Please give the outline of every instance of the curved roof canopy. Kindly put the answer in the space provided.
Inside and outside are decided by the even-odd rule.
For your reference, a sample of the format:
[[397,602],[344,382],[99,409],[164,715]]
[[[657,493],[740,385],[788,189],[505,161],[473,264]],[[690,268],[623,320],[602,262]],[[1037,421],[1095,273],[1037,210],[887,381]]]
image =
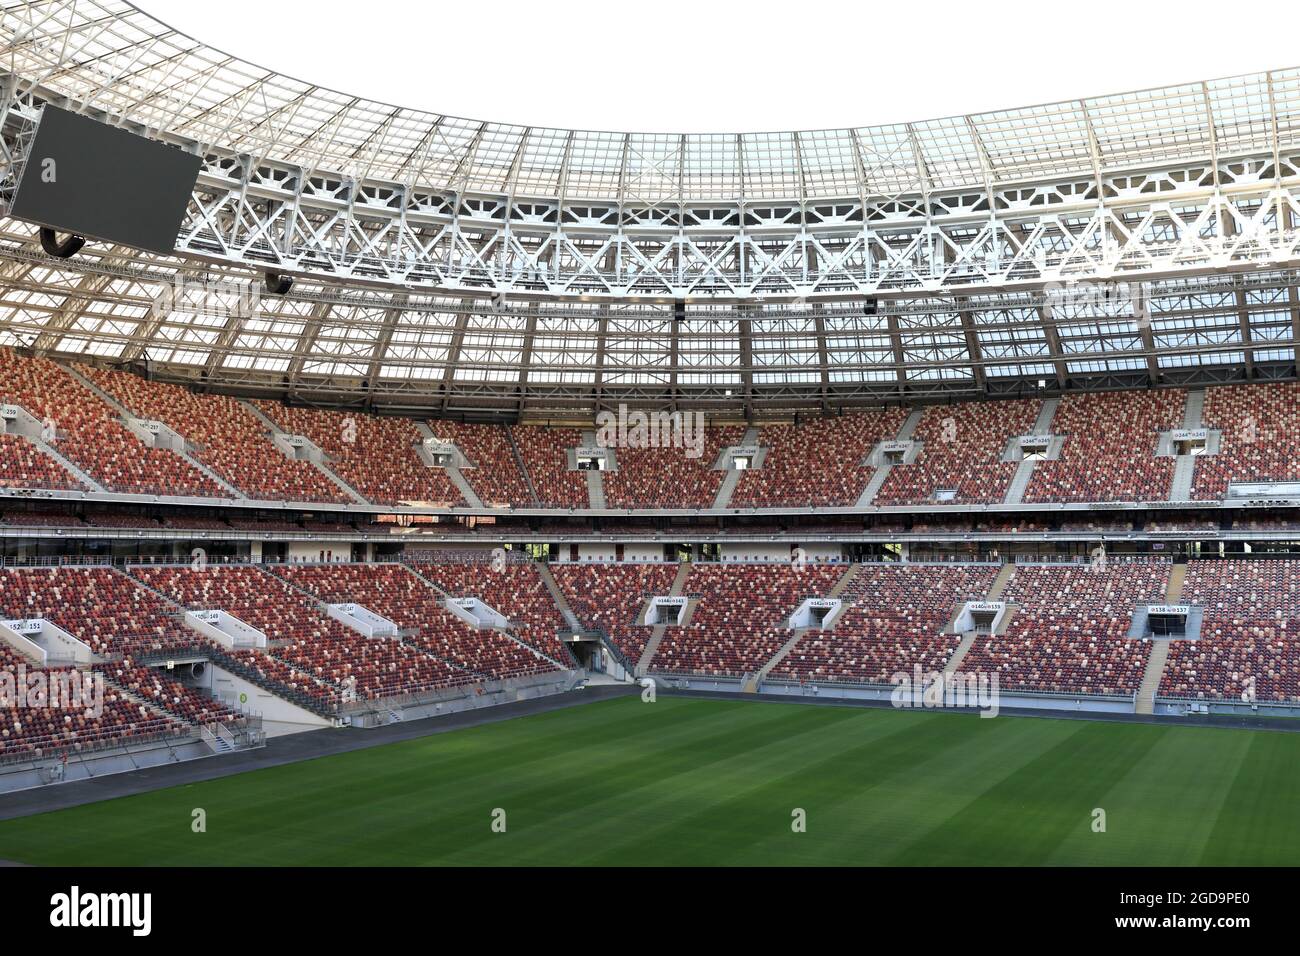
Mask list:
[[0,18],[6,70],[132,123],[236,151],[314,169],[447,190],[643,203],[830,198],[880,196],[1079,176],[1202,157],[1258,153],[1295,144],[1300,133],[1300,71],[1295,69],[1009,110],[892,125],[790,132],[684,135],[555,129],[502,124],[380,103],[287,77],[220,52],[175,30],[123,0],[53,0],[7,4]]
[[[0,344],[151,366],[155,374],[212,387],[457,414],[568,416],[623,400],[748,412],[962,395],[1291,377],[1300,322],[1300,69],[1020,109],[887,126],[794,132],[688,135],[580,131],[504,125],[380,104],[283,76],[211,49],[121,0],[27,0],[0,9],[0,197],[40,103],[57,102],[188,147],[205,160],[175,258],[92,244],[77,259],[59,263],[40,254],[29,226],[0,219]],[[259,269],[296,273],[294,292],[239,308],[209,292],[213,279],[243,284]],[[1092,282],[1061,295],[1060,282]]]

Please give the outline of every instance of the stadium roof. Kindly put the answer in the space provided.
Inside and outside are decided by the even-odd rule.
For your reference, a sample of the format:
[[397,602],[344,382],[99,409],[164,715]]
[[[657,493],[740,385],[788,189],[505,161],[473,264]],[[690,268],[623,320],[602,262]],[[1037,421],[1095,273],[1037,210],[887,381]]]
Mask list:
[[354,177],[409,183],[432,189],[624,202],[813,200],[894,195],[1085,175],[1199,158],[1248,155],[1300,144],[1300,68],[1016,109],[881,126],[800,131],[679,135],[541,128],[470,119],[368,100],[296,79],[238,59],[177,31],[123,0],[37,0],[5,4],[1,20],[5,69],[128,122],[186,137],[198,143]]
[[[204,46],[121,0],[33,0],[0,7],[1,174],[21,168],[23,136],[50,101],[198,152],[204,166],[173,258],[95,243],[66,263],[43,256],[25,224],[0,220],[0,343],[123,363],[148,362],[158,375],[215,387],[469,415],[569,415],[624,400],[755,411],[1033,390],[1193,383],[1293,375],[1300,310],[1295,271],[1300,265],[1300,69],[1013,110],[888,126],[817,131],[683,136],[532,128],[469,120],[376,103],[279,75]],[[246,283],[263,269],[297,276],[289,296],[260,296],[253,310],[231,308],[213,282]]]

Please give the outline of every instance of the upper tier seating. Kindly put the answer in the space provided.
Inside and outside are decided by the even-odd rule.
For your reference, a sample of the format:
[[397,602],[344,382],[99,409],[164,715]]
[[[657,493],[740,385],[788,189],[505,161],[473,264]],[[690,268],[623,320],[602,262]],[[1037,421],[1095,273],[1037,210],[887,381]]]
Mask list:
[[461,505],[463,498],[444,470],[427,466],[415,450],[423,437],[413,421],[397,418],[380,418],[359,413],[292,407],[269,401],[257,402],[259,409],[285,432],[305,436],[330,456],[330,468],[367,499],[378,504],[397,504],[406,500]]
[[1195,560],[1189,563],[1180,602],[1203,606],[1203,619],[1199,641],[1173,641],[1159,690],[1159,695],[1202,699],[1239,701],[1252,690],[1257,701],[1300,702],[1300,560],[1292,559]]
[[[129,373],[79,366],[78,371],[109,395],[143,419],[162,421],[194,446],[193,455],[220,477],[253,499],[345,503],[351,500],[311,462],[290,460],[271,443],[266,428],[246,406],[224,395],[200,395],[178,385],[149,381]],[[215,490],[207,493],[228,498],[227,492],[214,485]]]
[[853,505],[863,493],[875,470],[861,465],[879,442],[895,439],[909,415],[906,409],[892,407],[883,411],[847,414],[836,418],[819,418],[793,425],[774,425],[762,427],[759,444],[768,449],[762,468],[744,473],[739,480],[731,502],[732,507],[813,506]]
[[767,564],[699,564],[692,566],[684,592],[700,598],[686,627],[669,626],[650,664],[651,671],[736,676],[757,672],[794,634],[787,621],[805,598],[825,597],[847,570],[841,566],[796,566],[786,561]]
[[1150,653],[1149,642],[1127,639],[1135,605],[1163,602],[1171,566],[1165,563],[1113,563],[1103,566],[1018,566],[1001,599],[1019,607],[1004,634],[978,638],[961,665],[962,672],[998,673],[1002,693],[1022,691],[1131,696],[1137,692]]
[[149,448],[123,425],[112,408],[70,376],[65,370],[47,359],[24,358],[9,349],[0,349],[0,404],[9,403],[21,406],[30,414],[52,425],[56,450],[109,491],[127,494],[225,496],[223,489],[181,457],[169,450]]
[[340,603],[355,602],[391,621],[400,628],[416,631],[407,640],[455,666],[461,682],[489,677],[495,679],[541,673],[555,668],[508,637],[490,630],[476,630],[444,608],[439,593],[401,564],[343,564],[338,565],[287,565],[277,571],[285,579],[329,602]]
[[531,503],[526,481],[520,470],[505,427],[500,425],[473,425],[439,420],[426,422],[437,438],[455,443],[473,466],[463,469],[461,473],[485,504],[528,507]]
[[0,614],[7,618],[47,619],[88,645],[94,653],[107,656],[127,654],[137,656],[152,652],[204,646],[204,640],[178,622],[173,609],[158,597],[118,571],[101,567],[0,569]]
[[1001,461],[1008,439],[1031,432],[1041,404],[1033,399],[933,406],[923,412],[913,437],[924,445],[915,463],[892,467],[873,503],[881,505],[933,504],[938,490],[956,491],[952,504],[1000,503],[1004,500],[1018,468],[1018,463]]
[[550,566],[556,581],[574,613],[587,628],[602,628],[633,666],[638,662],[651,635],[652,627],[635,624],[647,597],[668,595],[678,569],[676,564],[659,564],[597,563],[585,564],[563,563]]
[[804,635],[772,672],[771,678],[818,682],[836,682],[888,684],[896,673],[906,672],[911,679],[914,666],[919,665],[924,673],[941,671],[960,642],[960,636],[942,634],[951,621],[956,607],[970,600],[984,600],[999,570],[994,566],[863,565],[842,597],[847,605],[830,631],[811,631]]
[[710,508],[728,472],[712,468],[723,448],[740,444],[745,434],[744,427],[725,428],[707,428],[703,430],[702,454],[697,458],[688,457],[688,449],[677,447],[616,447],[617,470],[607,473],[603,478],[606,501],[610,507],[647,509],[666,508]]
[[20,435],[0,434],[0,487],[54,490],[81,490],[82,486],[70,473],[26,438]]
[[585,473],[578,471],[568,471],[568,449],[581,447],[583,443],[581,430],[569,428],[550,428],[530,426],[512,426],[511,431],[542,506],[560,508],[589,508],[589,497]]
[[1159,432],[1182,427],[1186,398],[1184,390],[1169,389],[1144,392],[1127,392],[1068,395],[1062,399],[1053,420],[1052,433],[1067,436],[1059,460],[1038,462],[1025,494],[1024,502],[1167,501],[1175,467],[1175,458],[1155,458]]
[[1272,382],[1207,389],[1202,419],[1204,427],[1222,430],[1218,455],[1197,457],[1191,496],[1196,500],[1219,500],[1225,496],[1230,481],[1300,481],[1300,448],[1296,445],[1300,435],[1300,382]]

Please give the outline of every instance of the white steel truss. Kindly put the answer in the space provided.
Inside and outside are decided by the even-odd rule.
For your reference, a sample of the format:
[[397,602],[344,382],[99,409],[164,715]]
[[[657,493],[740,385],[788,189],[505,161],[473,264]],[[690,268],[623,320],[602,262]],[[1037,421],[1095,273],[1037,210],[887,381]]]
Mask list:
[[176,251],[193,258],[289,272],[322,272],[340,280],[494,295],[778,299],[974,291],[1075,279],[1196,274],[1238,264],[1296,265],[1296,192],[1300,190],[1300,70],[1280,71],[1023,109],[890,126],[791,133],[680,135],[565,131],[473,121],[375,103],[284,77],[205,47],[120,0],[28,0],[0,8],[0,69],[5,72],[6,150],[12,153],[44,102],[53,102],[176,144],[202,155],[205,164]]
[[[172,258],[93,243],[69,263],[41,255],[26,225],[0,221],[0,344],[145,366],[164,377],[215,387],[461,414],[569,413],[619,401],[776,409],[1044,389],[1162,384],[1292,375],[1300,308],[1300,68],[1022,109],[889,126],[803,132],[689,135],[567,131],[474,121],[376,103],[279,75],[206,47],[121,0],[30,0],[0,4],[0,209],[12,190],[41,108],[50,102],[194,151],[204,164]],[[259,296],[254,314],[234,314],[182,295],[159,312],[156,296],[180,275],[193,284],[247,280],[263,270],[299,276],[290,296]],[[1143,316],[1125,299],[1053,303],[1054,284],[1115,280],[1142,288]]]

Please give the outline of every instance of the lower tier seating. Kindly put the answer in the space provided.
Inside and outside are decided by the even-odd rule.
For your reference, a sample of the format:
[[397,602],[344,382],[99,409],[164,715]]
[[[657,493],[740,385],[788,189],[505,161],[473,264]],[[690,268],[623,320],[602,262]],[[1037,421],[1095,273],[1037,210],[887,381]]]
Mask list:
[[1137,604],[1163,603],[1169,578],[1169,563],[1135,563],[1127,564],[1017,567],[1001,598],[1017,608],[1004,634],[979,637],[962,663],[962,672],[998,673],[1002,693],[1019,691],[1130,696],[1137,693],[1150,652],[1150,643],[1127,638]]
[[1203,618],[1199,641],[1173,641],[1158,695],[1203,700],[1300,702],[1300,560],[1292,559],[1193,561],[1188,566],[1181,601],[1203,607]]
[[604,630],[633,666],[638,662],[651,636],[652,627],[635,623],[648,597],[668,595],[677,572],[677,564],[587,564],[567,563],[552,565],[552,572],[573,612],[587,628]]
[[844,567],[807,565],[802,567],[786,562],[763,565],[698,564],[692,567],[684,589],[687,595],[700,597],[687,626],[668,628],[649,667],[652,671],[737,677],[756,672],[795,634],[787,622],[805,598],[825,597],[846,572]]
[[446,662],[455,670],[455,682],[463,683],[536,674],[554,670],[554,666],[506,635],[490,630],[476,630],[442,606],[440,593],[404,566],[396,564],[343,564],[335,565],[287,565],[277,570],[285,579],[331,603],[355,602],[411,633],[404,639]]
[[969,600],[984,600],[999,569],[989,566],[866,565],[860,568],[843,596],[847,605],[830,631],[809,631],[773,670],[770,677],[807,682],[834,682],[887,684],[900,671],[912,675],[914,666],[920,665],[923,673],[942,670],[961,638],[943,633],[958,606]]

